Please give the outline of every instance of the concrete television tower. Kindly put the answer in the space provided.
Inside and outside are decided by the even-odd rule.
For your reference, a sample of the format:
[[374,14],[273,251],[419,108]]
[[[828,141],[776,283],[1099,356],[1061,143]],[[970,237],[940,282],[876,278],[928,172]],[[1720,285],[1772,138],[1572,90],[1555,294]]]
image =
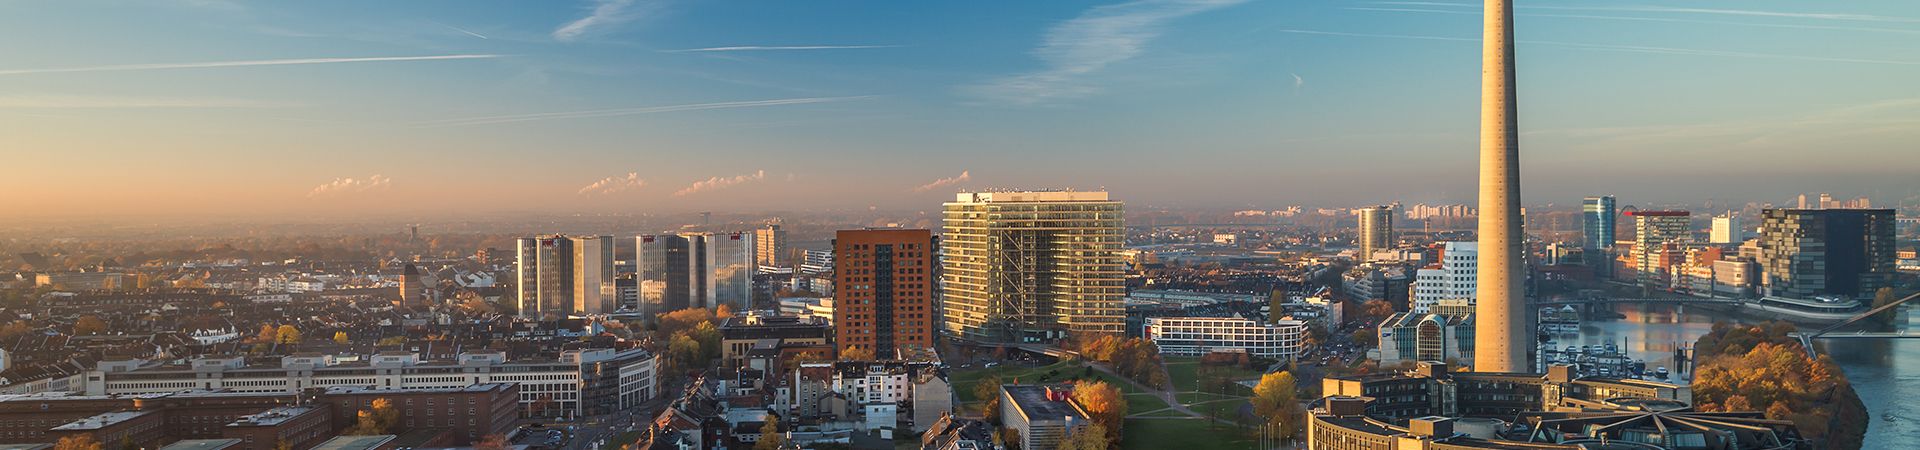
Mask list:
[[1474,372],[1533,372],[1528,360],[1529,349],[1533,344],[1526,314],[1528,310],[1523,292],[1522,251],[1524,236],[1520,222],[1519,153],[1511,0],[1486,0],[1484,9],[1479,198],[1480,212],[1478,222],[1478,279],[1476,299]]

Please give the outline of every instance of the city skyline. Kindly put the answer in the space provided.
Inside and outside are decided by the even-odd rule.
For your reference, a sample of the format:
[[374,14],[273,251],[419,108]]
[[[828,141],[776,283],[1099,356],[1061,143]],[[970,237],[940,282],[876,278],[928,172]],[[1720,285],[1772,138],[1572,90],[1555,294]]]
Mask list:
[[[0,144],[17,151],[0,173],[0,187],[31,193],[0,201],[16,218],[143,215],[349,215],[532,212],[573,213],[775,209],[801,201],[824,208],[932,209],[955,190],[1072,188],[1111,191],[1133,203],[1213,207],[1474,201],[1470,96],[1475,5],[1455,2],[1286,3],[1199,0],[1044,4],[993,7],[874,5],[825,11],[801,5],[725,5],[624,1],[461,8],[449,3],[288,5],[200,2],[121,5],[81,2],[0,5],[0,37],[62,46],[7,49],[0,95]],[[1803,192],[1909,197],[1919,188],[1905,175],[1920,169],[1900,144],[1920,135],[1920,91],[1904,83],[1920,65],[1916,6],[1891,1],[1812,6],[1787,2],[1617,6],[1545,1],[1518,5],[1521,64],[1527,200],[1568,205],[1598,192],[1657,201],[1782,199]],[[848,161],[880,169],[844,177]]]

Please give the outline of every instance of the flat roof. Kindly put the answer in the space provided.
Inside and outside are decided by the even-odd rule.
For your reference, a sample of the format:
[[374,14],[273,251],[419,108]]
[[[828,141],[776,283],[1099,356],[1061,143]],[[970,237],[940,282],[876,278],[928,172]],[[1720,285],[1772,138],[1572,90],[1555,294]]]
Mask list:
[[240,439],[189,439],[187,440],[182,440],[163,446],[158,450],[219,450],[228,448],[237,445],[242,442]]
[[52,430],[95,430],[100,429],[134,419],[145,415],[158,413],[156,411],[115,411],[96,415],[84,418],[52,428]]
[[362,436],[336,436],[308,450],[372,450],[396,439],[396,435],[364,435]]
[[276,426],[289,420],[317,410],[316,408],[307,406],[278,406],[262,412],[238,417],[235,421],[227,425],[231,427],[260,426]]
[[1066,401],[1049,401],[1046,396],[1048,388],[1071,389],[1067,386],[1019,385],[1002,385],[1002,388],[1015,403],[1019,409],[1030,418],[1040,418],[1049,419],[1071,417],[1082,420],[1087,419],[1081,412]]
[[372,388],[364,386],[339,386],[327,387],[325,394],[380,394],[403,393],[479,393],[497,390],[505,390],[513,385],[510,383],[482,383],[465,386],[455,387],[386,388]]
[[0,444],[0,450],[44,450],[52,448],[54,444],[38,443],[33,443],[31,444]]

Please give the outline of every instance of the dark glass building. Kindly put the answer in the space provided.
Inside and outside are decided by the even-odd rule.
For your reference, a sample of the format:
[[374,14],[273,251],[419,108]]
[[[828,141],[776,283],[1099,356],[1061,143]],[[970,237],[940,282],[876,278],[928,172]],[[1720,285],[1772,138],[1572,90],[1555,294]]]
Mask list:
[[1763,212],[1760,262],[1763,272],[1762,283],[1767,295],[1798,298],[1829,296],[1848,298],[1870,297],[1879,289],[1890,285],[1896,269],[1894,222],[1895,214],[1892,209],[1768,209]]

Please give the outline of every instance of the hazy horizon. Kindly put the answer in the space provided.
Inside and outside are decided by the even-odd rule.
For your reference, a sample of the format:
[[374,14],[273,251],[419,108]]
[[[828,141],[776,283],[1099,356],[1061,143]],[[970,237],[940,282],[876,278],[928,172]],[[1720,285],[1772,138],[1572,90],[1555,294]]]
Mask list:
[[[143,3],[77,1],[0,3],[0,38],[40,44],[0,48],[0,128],[2,209],[14,220],[150,217],[477,217],[501,214],[665,214],[698,211],[928,211],[960,189],[1106,189],[1130,205],[1219,209],[1474,202],[1478,83],[1478,4],[1460,2],[1168,0],[1002,4],[748,4],[631,0],[518,3],[420,2],[251,3],[203,0]],[[1920,4],[1887,0],[1823,4],[1785,1],[1611,2],[1542,0],[1517,9],[1524,203],[1572,205],[1585,195],[1616,194],[1623,204],[1783,202],[1801,192],[1870,197],[1884,207],[1919,201],[1920,80]]]

